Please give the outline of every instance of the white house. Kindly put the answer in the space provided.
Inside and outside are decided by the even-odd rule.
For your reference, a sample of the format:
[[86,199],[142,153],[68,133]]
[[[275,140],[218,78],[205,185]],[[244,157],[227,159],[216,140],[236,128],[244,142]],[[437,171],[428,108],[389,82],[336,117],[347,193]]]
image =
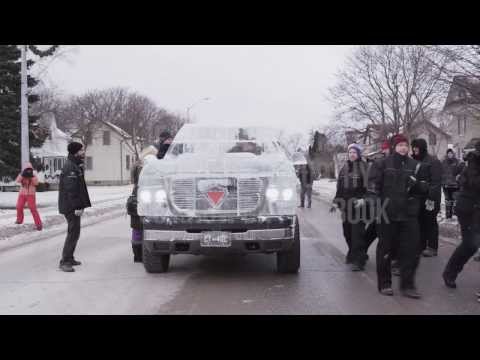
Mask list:
[[109,122],[104,121],[95,131],[93,135],[87,140],[86,149],[85,172],[85,177],[87,184],[96,185],[122,185],[131,183],[130,173],[135,160],[135,151],[132,142],[132,136],[127,133],[118,127]]
[[50,132],[48,137],[40,148],[31,148],[31,153],[34,158],[38,158],[44,167],[44,171],[40,172],[39,175],[40,180],[53,184],[58,183],[58,178],[66,160],[68,154],[67,149],[68,144],[71,140],[70,136],[66,134],[57,127],[55,118],[53,114],[45,114],[41,121],[48,127]]

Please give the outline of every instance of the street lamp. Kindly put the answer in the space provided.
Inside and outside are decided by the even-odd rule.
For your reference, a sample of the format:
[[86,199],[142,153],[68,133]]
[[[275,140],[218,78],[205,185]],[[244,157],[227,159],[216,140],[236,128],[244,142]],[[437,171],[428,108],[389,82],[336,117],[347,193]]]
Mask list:
[[192,108],[202,101],[206,101],[210,100],[210,97],[206,97],[199,99],[199,100],[188,107],[186,108],[187,118],[188,119],[190,119],[190,109]]

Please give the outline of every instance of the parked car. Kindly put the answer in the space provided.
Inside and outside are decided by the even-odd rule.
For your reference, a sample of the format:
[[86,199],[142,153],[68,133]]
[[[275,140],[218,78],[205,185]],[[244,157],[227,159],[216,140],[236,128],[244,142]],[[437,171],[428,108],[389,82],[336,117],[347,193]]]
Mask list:
[[282,273],[296,273],[300,266],[300,230],[296,215],[297,193],[295,189],[297,181],[293,165],[274,139],[272,130],[260,128],[216,127],[187,124],[177,134],[164,159],[149,162],[142,170],[139,180],[138,212],[144,224],[143,261],[146,271],[152,273],[168,271],[171,255],[180,254],[206,255],[211,254],[246,254],[257,253],[276,254],[278,271]]

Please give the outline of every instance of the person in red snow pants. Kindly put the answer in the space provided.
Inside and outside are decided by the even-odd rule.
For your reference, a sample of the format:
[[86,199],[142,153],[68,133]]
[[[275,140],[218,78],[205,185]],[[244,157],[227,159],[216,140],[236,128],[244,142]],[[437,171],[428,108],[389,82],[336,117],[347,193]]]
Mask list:
[[36,206],[36,188],[38,185],[38,179],[34,173],[31,163],[26,163],[21,173],[17,176],[16,182],[20,184],[21,186],[16,206],[17,213],[17,217],[16,224],[22,224],[24,220],[24,209],[26,203],[30,210],[34,220],[35,225],[38,230],[42,230],[42,222]]

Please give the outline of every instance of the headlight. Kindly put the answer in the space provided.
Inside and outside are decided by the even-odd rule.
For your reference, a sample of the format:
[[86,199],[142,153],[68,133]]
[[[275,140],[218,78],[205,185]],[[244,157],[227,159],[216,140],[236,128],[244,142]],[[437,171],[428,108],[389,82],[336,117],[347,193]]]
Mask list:
[[152,199],[151,193],[149,191],[145,190],[141,191],[139,196],[141,201],[145,203],[150,203]]
[[269,201],[277,201],[279,196],[279,191],[275,188],[268,188],[266,192],[266,196]]
[[165,190],[157,190],[155,194],[155,198],[156,202],[161,203],[165,202],[167,197]]
[[282,192],[282,196],[283,200],[288,201],[292,199],[293,195],[294,194],[292,189],[288,188],[289,189],[284,189]]

